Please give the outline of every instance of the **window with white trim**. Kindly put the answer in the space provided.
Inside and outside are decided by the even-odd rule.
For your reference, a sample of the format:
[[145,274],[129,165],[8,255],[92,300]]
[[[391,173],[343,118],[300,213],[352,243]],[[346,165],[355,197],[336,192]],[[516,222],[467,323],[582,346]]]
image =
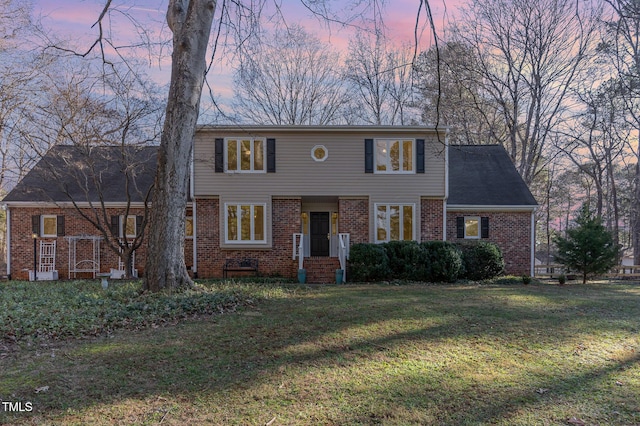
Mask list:
[[130,215],[126,217],[126,221],[124,221],[124,228],[120,235],[124,234],[126,237],[131,238],[135,238],[137,234],[136,224],[137,220],[135,215]]
[[475,217],[464,217],[464,238],[469,239],[478,239],[481,237],[480,228],[480,217],[473,216]]
[[377,243],[386,242],[394,240],[415,240],[414,231],[415,204],[375,204],[376,218],[376,231],[375,240]]
[[41,215],[41,237],[57,237],[58,233],[57,228],[57,215]]
[[398,174],[407,173],[415,173],[415,139],[375,139],[375,173],[394,173]]
[[265,160],[266,144],[264,138],[226,138],[224,147],[225,151],[225,171],[229,172],[246,173],[256,172],[261,173],[265,172]]
[[247,244],[254,243],[266,243],[266,204],[225,203],[225,243],[232,243]]
[[187,216],[185,222],[185,237],[188,239],[192,239],[194,235],[193,221],[193,217],[191,216]]

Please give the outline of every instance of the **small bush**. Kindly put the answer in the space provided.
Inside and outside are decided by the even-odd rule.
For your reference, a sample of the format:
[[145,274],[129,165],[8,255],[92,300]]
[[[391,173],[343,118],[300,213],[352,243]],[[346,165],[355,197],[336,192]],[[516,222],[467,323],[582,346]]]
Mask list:
[[472,280],[484,280],[493,278],[501,274],[504,270],[504,260],[501,251],[497,245],[493,243],[482,241],[476,241],[459,244],[462,254],[464,266],[464,278]]
[[351,246],[349,258],[349,276],[351,281],[357,281],[366,282],[386,280],[391,275],[391,271],[389,267],[389,259],[385,249],[381,245],[368,243],[361,243]]
[[463,271],[463,263],[461,251],[455,244],[449,242],[439,241],[422,242],[420,245],[424,252],[426,260],[425,263],[429,265],[428,272],[428,276],[424,281],[439,282],[447,282],[452,283],[456,281]]
[[389,261],[389,266],[391,274],[394,278],[408,280],[423,281],[428,274],[426,254],[419,244],[415,241],[390,241],[381,245],[386,251]]

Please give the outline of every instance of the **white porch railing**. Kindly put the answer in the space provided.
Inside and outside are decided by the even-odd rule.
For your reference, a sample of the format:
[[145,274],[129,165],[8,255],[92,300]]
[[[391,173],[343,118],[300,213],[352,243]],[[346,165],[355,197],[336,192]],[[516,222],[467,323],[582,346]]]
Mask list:
[[304,257],[304,234],[300,233],[293,233],[293,242],[292,259],[294,260],[298,257],[298,269],[303,269]]
[[346,282],[346,262],[349,257],[350,237],[350,233],[338,233],[338,256],[341,268],[343,272],[343,282]]

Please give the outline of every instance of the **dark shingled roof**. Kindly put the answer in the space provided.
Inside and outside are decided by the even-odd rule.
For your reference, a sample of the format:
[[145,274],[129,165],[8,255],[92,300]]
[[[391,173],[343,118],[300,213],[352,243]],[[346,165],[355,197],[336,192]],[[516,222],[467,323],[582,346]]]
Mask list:
[[503,147],[499,145],[463,145],[449,147],[449,195],[447,204],[454,205],[509,206],[528,206],[535,207],[537,203]]
[[[45,155],[4,198],[3,202],[68,202],[72,200],[76,202],[96,202],[100,200],[100,192],[105,202],[143,202],[153,183],[156,170],[157,147],[149,146],[140,147],[128,146],[124,148],[119,146],[79,147],[67,145],[59,145],[51,148]],[[130,198],[127,197],[125,170],[129,170],[129,190]]]

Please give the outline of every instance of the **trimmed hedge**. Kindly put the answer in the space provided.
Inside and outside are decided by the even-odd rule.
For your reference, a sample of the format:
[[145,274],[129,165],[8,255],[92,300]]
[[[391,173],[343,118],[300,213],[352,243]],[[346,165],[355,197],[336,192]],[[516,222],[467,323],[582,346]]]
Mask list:
[[428,242],[424,242],[420,244],[426,253],[427,261],[429,265],[429,281],[436,282],[446,282],[453,283],[461,276],[464,271],[464,267],[461,250],[453,243],[442,241],[432,241]]
[[387,279],[391,273],[389,266],[389,260],[386,251],[382,246],[377,244],[359,243],[351,246],[349,257],[349,274],[350,280],[367,282],[376,281],[381,281]]
[[412,241],[393,241],[381,244],[365,243],[356,244],[351,247],[349,263],[350,270],[349,275],[351,280],[365,282],[382,281],[392,279],[398,279],[410,281],[435,282],[447,282],[452,283],[461,278],[472,280],[481,280],[490,279],[502,274],[504,270],[504,259],[498,246],[493,243],[482,241],[473,241],[456,244],[443,241],[434,241],[419,243]]
[[459,246],[462,252],[462,256],[464,264],[464,272],[463,277],[470,280],[481,280],[490,279],[502,274],[504,270],[505,265],[502,253],[500,249],[496,244],[483,241],[475,241],[471,242],[460,243]]

